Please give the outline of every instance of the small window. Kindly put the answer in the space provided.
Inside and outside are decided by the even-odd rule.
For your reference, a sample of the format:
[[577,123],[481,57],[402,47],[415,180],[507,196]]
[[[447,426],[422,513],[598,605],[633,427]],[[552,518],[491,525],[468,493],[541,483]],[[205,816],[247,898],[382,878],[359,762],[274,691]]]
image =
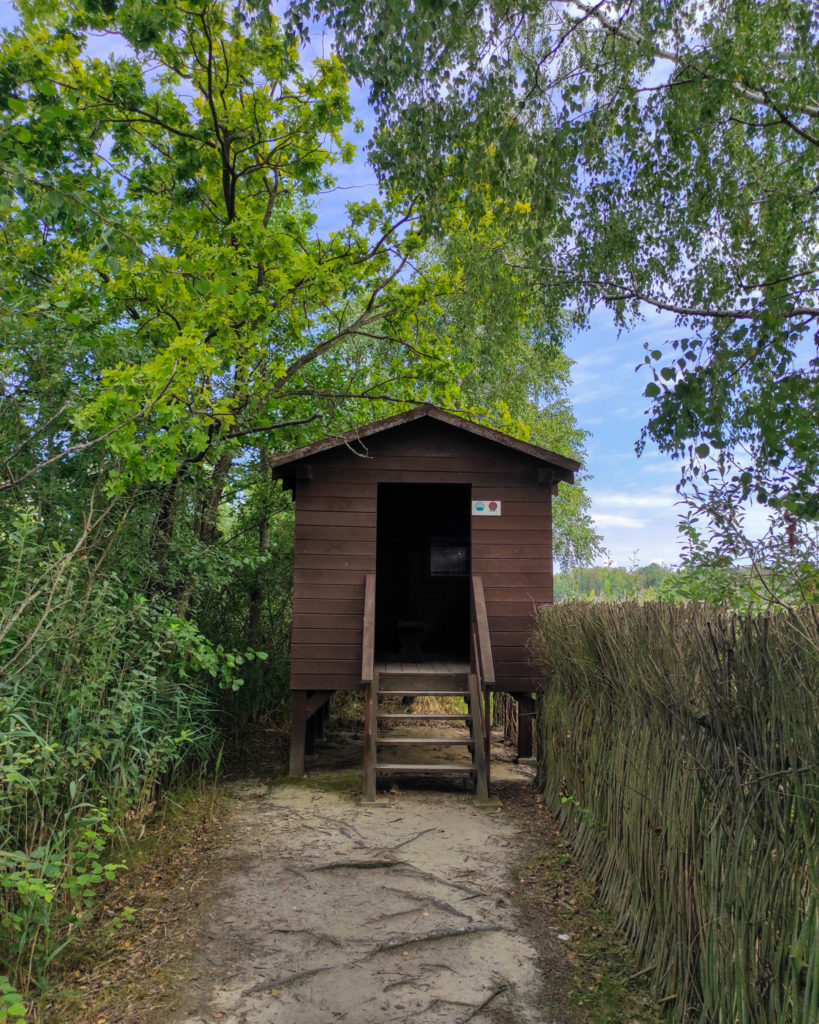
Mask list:
[[469,545],[467,538],[437,537],[431,537],[430,544],[429,573],[431,577],[452,576],[468,576],[470,564]]

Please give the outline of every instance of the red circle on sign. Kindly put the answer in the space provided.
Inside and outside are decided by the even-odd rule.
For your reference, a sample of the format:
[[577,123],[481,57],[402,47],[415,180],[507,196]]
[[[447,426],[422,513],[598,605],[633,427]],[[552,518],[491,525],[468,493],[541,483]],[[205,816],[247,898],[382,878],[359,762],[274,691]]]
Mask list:
[[489,504],[489,509],[493,511],[497,509],[498,505],[499,504],[495,501],[490,501]]

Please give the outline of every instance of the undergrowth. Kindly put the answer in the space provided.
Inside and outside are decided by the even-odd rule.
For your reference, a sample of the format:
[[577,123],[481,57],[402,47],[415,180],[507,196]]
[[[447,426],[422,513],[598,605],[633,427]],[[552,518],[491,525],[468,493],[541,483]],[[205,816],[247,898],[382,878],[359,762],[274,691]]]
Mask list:
[[[48,988],[55,966],[99,904],[99,896],[123,868],[113,853],[129,821],[141,818],[163,788],[215,772],[225,736],[242,720],[261,712],[261,693],[278,694],[285,669],[277,660],[270,677],[261,667],[267,656],[260,631],[255,649],[241,648],[238,637],[209,635],[165,593],[146,594],[146,582],[125,558],[118,560],[123,573],[95,561],[80,544],[70,550],[48,539],[40,519],[25,511],[0,533],[0,889],[0,1021],[23,1017],[22,1006]],[[231,696],[251,681],[244,702]],[[231,578],[225,559],[218,567],[222,577]]]

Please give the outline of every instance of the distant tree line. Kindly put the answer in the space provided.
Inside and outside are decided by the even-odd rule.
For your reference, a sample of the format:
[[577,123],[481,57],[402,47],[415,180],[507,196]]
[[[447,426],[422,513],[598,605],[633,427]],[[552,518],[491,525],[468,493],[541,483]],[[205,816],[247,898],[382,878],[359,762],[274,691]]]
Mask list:
[[559,603],[575,599],[620,601],[634,598],[655,599],[659,596],[665,582],[676,573],[674,569],[653,561],[648,565],[629,568],[612,566],[578,567],[569,572],[557,573],[554,578],[554,601]]

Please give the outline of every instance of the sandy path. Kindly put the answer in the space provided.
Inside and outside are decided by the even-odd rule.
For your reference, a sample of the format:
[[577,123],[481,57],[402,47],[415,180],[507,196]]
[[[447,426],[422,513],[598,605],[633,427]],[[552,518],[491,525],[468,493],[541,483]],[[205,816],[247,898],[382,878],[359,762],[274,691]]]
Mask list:
[[203,908],[183,994],[177,993],[177,1014],[165,1018],[172,1024],[219,1020],[224,1024],[395,1024],[563,1023],[543,1005],[544,980],[537,967],[537,952],[518,931],[510,898],[510,872],[518,853],[515,824],[502,812],[477,811],[467,793],[407,792],[367,805],[334,791],[291,784],[270,788],[242,781],[232,784],[231,842],[221,851],[217,881]]

